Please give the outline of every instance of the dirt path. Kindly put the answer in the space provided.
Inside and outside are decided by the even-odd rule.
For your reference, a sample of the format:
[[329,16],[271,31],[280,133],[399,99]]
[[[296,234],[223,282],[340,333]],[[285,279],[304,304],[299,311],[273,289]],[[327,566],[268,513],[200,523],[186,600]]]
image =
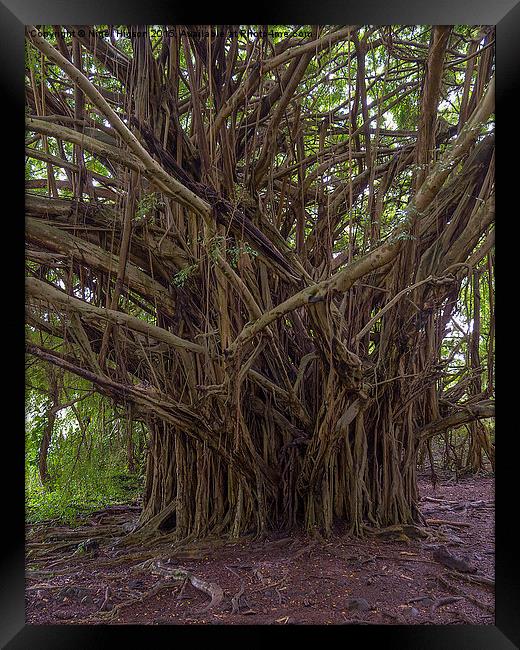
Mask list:
[[[31,560],[31,552],[44,528],[29,530],[27,576],[27,622],[33,624],[69,624],[82,623],[141,624],[494,624],[494,481],[488,477],[472,477],[456,483],[444,482],[434,490],[427,479],[421,479],[421,510],[429,523],[430,539],[413,539],[401,531],[359,539],[337,536],[318,542],[301,537],[271,539],[264,542],[230,544],[219,547],[200,547],[163,559],[163,570],[142,563],[142,558],[121,559],[121,564],[114,566],[119,550],[110,540],[100,544],[100,549],[73,554],[75,546],[57,549],[43,560]],[[91,518],[89,526],[75,532],[84,537],[95,537],[109,520],[135,517],[135,510],[110,509]],[[201,582],[185,580],[165,574],[181,567]],[[210,585],[216,589],[213,607],[209,608],[210,595],[203,590]],[[452,569],[453,556],[463,562]],[[168,548],[161,547],[161,555],[168,556]]]

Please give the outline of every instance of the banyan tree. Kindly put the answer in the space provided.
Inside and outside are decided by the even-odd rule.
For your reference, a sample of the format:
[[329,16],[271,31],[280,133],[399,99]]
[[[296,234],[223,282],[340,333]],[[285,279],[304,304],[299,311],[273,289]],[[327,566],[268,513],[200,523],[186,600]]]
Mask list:
[[420,523],[416,474],[419,455],[431,454],[431,442],[455,427],[466,427],[475,464],[483,457],[494,460],[487,423],[493,415],[494,236],[494,28],[485,26],[105,26],[27,26],[26,57],[26,347],[29,357],[91,382],[92,389],[126,407],[130,418],[146,426],[148,450],[142,512],[134,536],[144,540],[165,533],[176,539],[253,534],[298,528],[327,534],[339,525],[357,535],[371,528]]

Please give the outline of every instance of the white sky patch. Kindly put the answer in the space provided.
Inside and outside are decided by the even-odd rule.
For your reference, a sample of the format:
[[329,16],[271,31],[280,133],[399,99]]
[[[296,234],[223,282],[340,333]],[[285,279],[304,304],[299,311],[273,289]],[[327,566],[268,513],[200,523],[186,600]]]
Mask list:
[[391,113],[390,112],[386,112],[383,116],[383,120],[386,128],[394,130],[397,130],[398,126]]
[[464,316],[459,314],[458,316],[454,316],[450,319],[464,331],[470,334],[473,330],[474,323],[473,319],[468,321]]

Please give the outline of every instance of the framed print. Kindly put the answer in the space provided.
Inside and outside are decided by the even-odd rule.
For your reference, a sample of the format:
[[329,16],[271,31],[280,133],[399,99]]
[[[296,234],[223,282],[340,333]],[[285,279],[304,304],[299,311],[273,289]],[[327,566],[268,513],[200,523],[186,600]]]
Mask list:
[[[495,457],[496,311],[495,218],[495,115],[515,111],[512,93],[518,74],[518,6],[504,0],[497,4],[442,3],[301,8],[283,4],[250,22],[233,23],[228,12],[196,20],[187,7],[68,3],[1,6],[4,90],[6,175],[4,190],[16,207],[6,210],[8,351],[14,354],[5,371],[21,367],[15,340],[26,359],[17,388],[23,397],[5,437],[12,474],[5,483],[9,548],[3,556],[2,641],[6,648],[102,646],[129,632],[139,644],[151,635],[180,634],[204,644],[227,638],[284,634],[301,625],[313,635],[341,634],[341,626],[398,648],[518,648],[518,590],[510,498],[515,459],[505,433]],[[507,122],[513,150],[515,114]],[[500,183],[505,196],[517,183]]]

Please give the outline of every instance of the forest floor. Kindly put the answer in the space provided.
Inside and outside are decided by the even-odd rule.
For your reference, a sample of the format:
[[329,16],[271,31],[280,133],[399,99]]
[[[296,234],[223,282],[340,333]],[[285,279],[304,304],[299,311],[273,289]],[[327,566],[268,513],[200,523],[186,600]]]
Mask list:
[[[339,535],[320,541],[300,536],[219,545],[197,545],[170,553],[164,545],[152,552],[122,551],[115,539],[103,538],[114,522],[127,524],[137,517],[138,507],[113,507],[93,514],[78,528],[50,524],[27,527],[26,618],[29,624],[378,624],[494,624],[494,480],[489,476],[475,476],[458,479],[441,478],[435,489],[426,475],[420,479],[421,510],[428,524],[429,538],[410,538],[405,529],[358,539]],[[182,568],[201,581],[193,583],[152,571],[151,557],[163,556],[163,567]],[[100,548],[78,547],[81,539],[100,539]],[[214,596],[212,607],[204,589],[210,585]]]

